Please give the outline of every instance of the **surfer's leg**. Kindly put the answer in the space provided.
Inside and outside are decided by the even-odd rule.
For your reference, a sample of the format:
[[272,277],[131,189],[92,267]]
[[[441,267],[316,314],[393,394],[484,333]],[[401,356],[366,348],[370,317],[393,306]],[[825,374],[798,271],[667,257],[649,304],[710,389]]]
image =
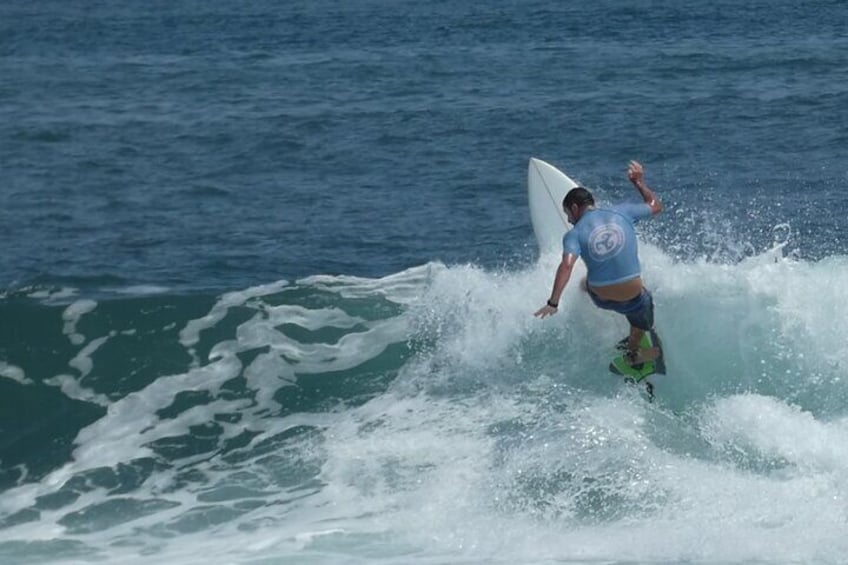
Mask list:
[[657,358],[661,352],[658,347],[641,348],[640,345],[646,332],[652,330],[654,321],[654,311],[652,295],[644,288],[639,298],[640,303],[638,308],[630,313],[625,314],[630,324],[630,332],[627,342],[627,353],[626,357],[631,365],[653,360]]
[[621,344],[620,348],[625,350],[625,358],[631,366],[653,360],[660,355],[660,351],[657,347],[639,348],[645,333],[653,329],[653,301],[650,293],[644,288],[639,296],[627,302],[618,302],[601,299],[587,286],[587,293],[596,306],[602,309],[615,311],[624,314],[630,324],[630,334]]
[[627,350],[625,357],[629,365],[635,365],[656,359],[660,354],[660,349],[657,347],[641,348],[640,344],[645,334],[645,330],[635,326],[631,325],[630,332],[627,342]]
[[627,349],[628,357],[635,358],[639,351],[641,341],[645,333],[645,331],[635,326],[631,325],[630,327],[630,331],[627,343]]

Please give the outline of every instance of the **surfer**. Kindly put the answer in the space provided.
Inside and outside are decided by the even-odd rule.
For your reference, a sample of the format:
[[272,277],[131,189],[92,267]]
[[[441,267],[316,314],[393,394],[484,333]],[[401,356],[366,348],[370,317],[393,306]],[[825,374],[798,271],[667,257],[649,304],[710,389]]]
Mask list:
[[563,236],[563,256],[556,273],[552,293],[545,306],[535,312],[535,317],[544,318],[557,312],[560,298],[569,280],[578,256],[583,259],[587,268],[587,277],[581,284],[597,307],[624,314],[630,325],[630,332],[626,342],[626,358],[630,366],[655,359],[661,353],[658,347],[639,349],[644,333],[653,330],[654,310],[652,295],[642,284],[634,224],[641,219],[659,214],[664,206],[645,182],[643,168],[637,161],[630,161],[627,175],[643,199],[644,203],[624,203],[605,208],[596,208],[593,196],[585,187],[575,187],[567,193],[562,204],[568,220],[575,227]]

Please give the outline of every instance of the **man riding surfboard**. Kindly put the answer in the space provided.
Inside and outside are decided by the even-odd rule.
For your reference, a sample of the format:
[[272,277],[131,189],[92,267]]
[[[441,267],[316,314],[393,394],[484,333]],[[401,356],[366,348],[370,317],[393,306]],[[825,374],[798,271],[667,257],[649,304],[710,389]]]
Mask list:
[[644,181],[644,169],[637,161],[630,161],[627,175],[643,199],[643,203],[624,203],[605,208],[596,208],[593,195],[584,187],[572,188],[564,198],[562,205],[569,222],[575,227],[563,236],[563,256],[556,273],[552,291],[546,305],[535,312],[535,317],[544,318],[557,312],[560,298],[569,280],[578,257],[582,258],[588,270],[584,288],[597,307],[624,314],[630,325],[630,331],[626,344],[626,358],[630,366],[655,359],[662,352],[656,347],[641,349],[639,345],[644,334],[652,330],[654,321],[654,308],[652,296],[643,284],[638,256],[638,243],[633,225],[641,219],[655,216],[663,210],[662,203]]

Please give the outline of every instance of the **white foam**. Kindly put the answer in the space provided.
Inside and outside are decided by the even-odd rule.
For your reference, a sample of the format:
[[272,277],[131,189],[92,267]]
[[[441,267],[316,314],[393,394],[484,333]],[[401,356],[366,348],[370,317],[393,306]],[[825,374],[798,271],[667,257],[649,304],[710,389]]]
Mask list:
[[376,279],[348,276],[337,276],[317,275],[298,280],[297,283],[318,289],[337,293],[346,298],[372,297],[376,295],[380,295],[396,303],[407,304],[418,300],[421,291],[428,281],[446,269],[442,263],[428,263],[428,264],[408,269],[395,274]]
[[65,374],[61,374],[44,380],[45,384],[58,387],[67,397],[80,401],[93,403],[104,407],[109,405],[110,401],[106,395],[96,393],[92,390],[82,386],[79,380],[70,375]]
[[[434,554],[471,562],[622,561],[806,561],[843,555],[848,546],[841,532],[846,513],[843,505],[848,489],[837,471],[846,465],[845,424],[842,418],[824,422],[801,408],[761,394],[732,394],[711,404],[709,399],[727,390],[779,386],[768,360],[774,356],[797,362],[803,352],[793,349],[793,338],[821,333],[834,313],[790,307],[809,297],[784,282],[797,279],[795,272],[830,268],[765,254],[735,266],[700,262],[677,264],[653,247],[644,246],[645,279],[654,292],[659,326],[666,340],[677,388],[688,391],[683,409],[706,403],[700,429],[687,430],[678,416],[660,416],[640,396],[570,395],[562,411],[538,414],[548,395],[535,407],[495,400],[497,389],[487,388],[467,398],[429,396],[427,385],[476,367],[489,370],[495,383],[505,371],[537,370],[539,360],[529,364],[513,352],[525,340],[560,341],[560,349],[569,353],[554,381],[546,377],[538,389],[553,394],[557,385],[578,386],[607,377],[591,353],[575,358],[575,344],[593,345],[614,335],[615,316],[594,310],[572,281],[559,314],[548,321],[532,320],[531,313],[546,297],[554,274],[550,265],[523,273],[493,274],[466,265],[436,273],[413,310],[413,327],[436,339],[433,364],[416,359],[405,367],[405,379],[424,386],[398,388],[412,397],[383,396],[350,413],[328,432],[332,439],[322,477],[328,484],[319,496],[333,505],[313,507],[312,524],[331,523],[348,532],[388,534]],[[581,481],[538,496],[544,508],[499,509],[524,475]],[[497,447],[498,436],[480,432],[517,414],[518,420],[536,424],[506,452]],[[597,508],[612,517],[583,518],[592,491],[612,501]],[[791,465],[773,473],[753,471],[761,457],[783,459]],[[841,293],[804,275],[802,281],[826,297]],[[742,450],[742,468],[724,456],[728,446]],[[693,457],[705,442],[710,446],[705,458]],[[572,334],[567,327],[576,327],[595,338]],[[536,373],[524,373],[523,379],[542,378]],[[355,516],[369,515],[367,526]],[[518,495],[531,500],[533,491]]]
[[112,336],[102,336],[91,341],[69,362],[69,366],[78,370],[80,374],[80,380],[87,376],[93,368],[93,364],[92,355]]
[[198,342],[200,333],[204,330],[213,327],[224,318],[230,308],[242,305],[249,299],[279,292],[288,284],[285,280],[273,283],[254,287],[241,291],[237,291],[224,294],[213,307],[209,313],[199,319],[189,321],[180,333],[180,343],[189,350]]
[[132,286],[108,289],[117,294],[136,296],[145,296],[162,294],[167,293],[170,289],[169,287],[158,285],[132,285]]
[[779,458],[796,466],[807,468],[811,471],[841,473],[848,465],[848,418],[842,418],[829,422],[816,419],[812,413],[778,399],[754,394],[745,394],[719,399],[703,417],[706,437],[719,448],[750,451],[765,457]]
[[58,290],[50,289],[41,289],[32,291],[27,295],[32,298],[44,300],[48,302],[62,302],[79,294],[79,290],[74,288],[64,287]]
[[339,308],[329,308],[311,309],[297,305],[280,305],[278,306],[266,306],[263,310],[267,314],[269,323],[276,326],[284,323],[296,325],[312,331],[327,327],[349,329],[366,322],[362,318],[349,315]]
[[25,375],[25,371],[20,367],[4,362],[0,361],[0,377],[2,377],[10,379],[24,385],[31,385],[35,383]]
[[89,299],[79,299],[67,307],[64,311],[62,316],[64,321],[63,333],[67,335],[72,344],[76,345],[80,345],[85,342],[85,337],[76,330],[77,325],[82,316],[91,312],[97,307],[97,302]]

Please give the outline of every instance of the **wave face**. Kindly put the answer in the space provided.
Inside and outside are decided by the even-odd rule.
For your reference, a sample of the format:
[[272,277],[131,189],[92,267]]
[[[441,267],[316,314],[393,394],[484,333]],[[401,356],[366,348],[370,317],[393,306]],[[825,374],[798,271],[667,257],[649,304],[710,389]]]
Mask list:
[[214,553],[221,562],[500,562],[837,562],[848,550],[845,534],[848,452],[848,383],[844,377],[848,259],[840,256],[814,263],[781,257],[780,248],[733,265],[676,262],[654,246],[642,247],[646,281],[655,294],[657,322],[667,353],[668,374],[658,383],[656,402],[606,371],[614,343],[627,331],[623,318],[595,309],[574,284],[567,290],[559,315],[543,321],[531,317],[550,286],[556,259],[545,257],[527,269],[504,271],[431,263],[378,279],[320,275],[217,295],[174,295],[157,289],[90,299],[67,290],[32,289],[6,298],[1,316],[24,321],[2,337],[2,413],[0,557],[5,561],[76,561],[201,563]]

